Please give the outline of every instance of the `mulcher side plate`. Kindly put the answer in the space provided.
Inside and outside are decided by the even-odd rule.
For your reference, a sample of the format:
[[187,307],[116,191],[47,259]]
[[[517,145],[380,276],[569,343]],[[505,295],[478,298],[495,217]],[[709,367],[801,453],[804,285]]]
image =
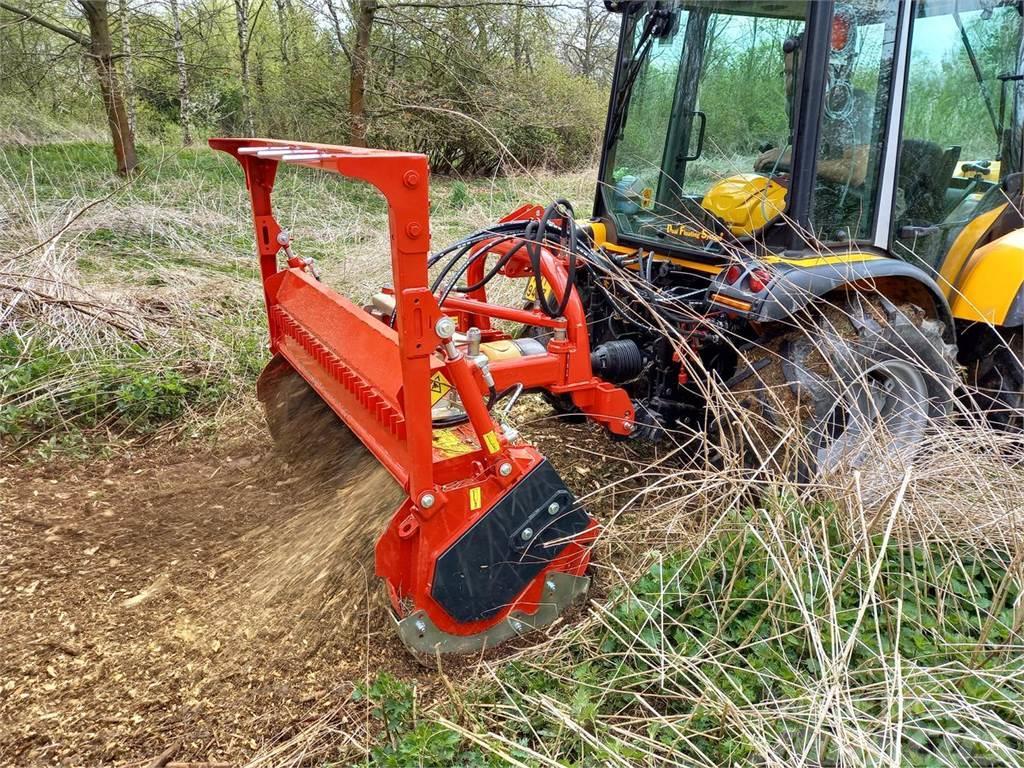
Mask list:
[[510,604],[543,569],[565,548],[566,544],[587,529],[593,520],[576,501],[550,463],[545,459],[515,486],[483,517],[461,535],[436,561],[431,594],[447,613],[462,623],[488,619]]

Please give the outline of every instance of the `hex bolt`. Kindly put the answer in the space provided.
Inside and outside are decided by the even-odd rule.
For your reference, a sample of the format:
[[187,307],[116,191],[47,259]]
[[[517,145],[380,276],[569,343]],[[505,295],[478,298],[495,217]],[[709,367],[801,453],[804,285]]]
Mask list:
[[520,633],[522,632],[523,626],[519,620],[514,619],[511,621],[511,625],[515,632]]
[[545,581],[545,587],[549,593],[554,593],[556,590],[556,585],[554,581],[550,578]]
[[556,502],[552,502],[548,507],[548,511],[549,515],[553,515],[557,514],[560,510],[560,505]]
[[423,619],[417,619],[414,623],[416,630],[421,634],[425,633],[427,626]]
[[631,432],[633,430],[634,426],[634,424],[630,421],[626,420],[624,421],[623,422],[623,428],[627,431]]
[[450,317],[444,316],[437,321],[435,325],[435,332],[441,339],[449,339],[453,336],[456,329],[455,323]]
[[279,245],[283,246],[287,246],[290,241],[290,235],[288,230],[282,229],[278,234],[276,239]]
[[526,527],[521,533],[521,537],[524,541],[528,541],[533,537],[534,533],[532,528]]
[[503,477],[508,477],[512,472],[512,464],[508,462],[504,462],[499,465],[498,470],[499,475]]
[[436,501],[434,494],[428,492],[424,492],[420,497],[419,502],[420,507],[424,509],[428,509],[432,507]]

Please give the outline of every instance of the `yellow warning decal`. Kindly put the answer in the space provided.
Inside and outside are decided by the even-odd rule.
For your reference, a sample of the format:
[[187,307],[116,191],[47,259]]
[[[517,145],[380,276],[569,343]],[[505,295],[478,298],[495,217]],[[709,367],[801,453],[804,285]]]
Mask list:
[[433,374],[430,380],[431,406],[435,404],[452,390],[451,385],[441,372],[438,371]]
[[474,451],[474,446],[463,442],[452,429],[439,429],[432,432],[432,447],[449,457],[461,456]]
[[497,453],[500,449],[500,443],[494,431],[490,431],[483,436],[486,447],[490,453]]
[[[523,294],[523,300],[529,302],[536,301],[537,297],[536,284],[535,278],[531,276],[527,281],[527,284]],[[552,295],[552,290],[550,285],[546,279],[542,277],[541,279],[542,287],[546,296],[549,297]]]
[[473,511],[480,509],[482,505],[482,487],[472,487],[469,492],[469,502],[470,510]]

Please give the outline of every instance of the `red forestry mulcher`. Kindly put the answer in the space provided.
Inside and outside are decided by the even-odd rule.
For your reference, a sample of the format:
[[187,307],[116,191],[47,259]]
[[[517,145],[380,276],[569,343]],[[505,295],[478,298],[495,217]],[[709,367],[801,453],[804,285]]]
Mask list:
[[[485,258],[471,259],[465,276],[477,289],[439,296],[428,282],[428,264],[446,253],[429,258],[428,166],[422,155],[254,139],[216,139],[210,145],[233,155],[243,166],[253,208],[273,358],[259,381],[260,398],[272,408],[285,379],[298,372],[409,494],[376,544],[376,570],[386,583],[402,641],[418,655],[478,650],[552,621],[589,586],[586,571],[596,525],[543,456],[496,419],[493,407],[501,398],[525,389],[539,389],[570,398],[575,406],[615,434],[630,435],[636,414],[627,392],[593,374],[585,313],[577,295],[557,289],[557,307],[520,309],[487,302]],[[280,162],[332,171],[373,184],[388,199],[393,283],[364,310],[319,281],[310,262],[293,254],[288,236],[271,213],[271,192]],[[550,302],[551,287],[568,285],[576,264],[523,233],[567,228],[570,221],[541,208],[524,207],[484,235],[459,247],[496,256],[503,275],[535,279]],[[493,326],[500,319],[550,332],[546,345],[532,338],[513,339]],[[282,251],[288,260],[283,269],[277,261]]]

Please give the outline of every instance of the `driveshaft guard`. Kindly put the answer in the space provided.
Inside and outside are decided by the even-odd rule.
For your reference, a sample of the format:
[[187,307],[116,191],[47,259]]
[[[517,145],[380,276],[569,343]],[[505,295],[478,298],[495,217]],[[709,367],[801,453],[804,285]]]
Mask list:
[[431,590],[432,597],[450,616],[460,622],[471,622],[490,618],[508,606],[574,539],[590,527],[593,519],[578,503],[548,460],[543,460],[480,519],[467,530],[436,559]]

